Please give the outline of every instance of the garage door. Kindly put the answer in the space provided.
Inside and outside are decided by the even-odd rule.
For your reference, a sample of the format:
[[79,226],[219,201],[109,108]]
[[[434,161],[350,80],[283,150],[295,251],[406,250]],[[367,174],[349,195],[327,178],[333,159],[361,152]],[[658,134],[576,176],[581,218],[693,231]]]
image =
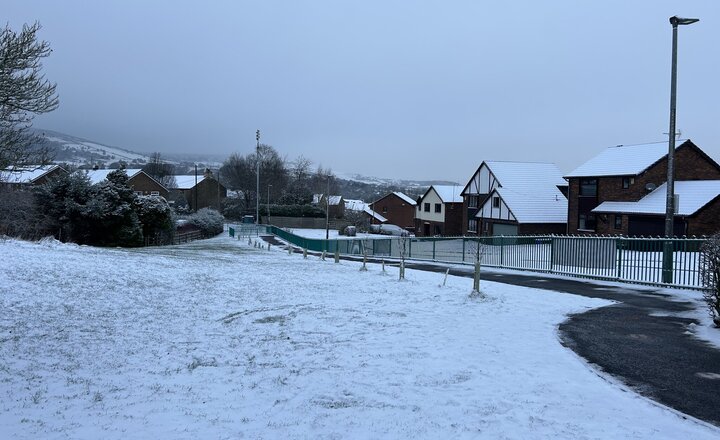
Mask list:
[[517,225],[494,223],[492,229],[492,235],[498,236],[502,235],[507,236],[514,236],[518,235],[518,229]]
[[[629,221],[628,236],[664,236],[664,230],[665,226],[663,217],[657,216],[629,216]],[[673,223],[674,229],[674,235],[679,237],[685,235],[686,231],[686,222],[682,219],[675,218]]]

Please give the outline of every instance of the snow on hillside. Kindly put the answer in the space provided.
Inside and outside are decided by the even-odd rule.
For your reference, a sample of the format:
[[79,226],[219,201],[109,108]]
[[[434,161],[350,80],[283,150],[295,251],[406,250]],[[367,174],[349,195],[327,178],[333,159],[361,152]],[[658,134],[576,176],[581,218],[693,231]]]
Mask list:
[[48,145],[52,147],[56,153],[56,161],[69,163],[79,165],[90,163],[102,164],[107,165],[114,162],[123,161],[130,163],[145,163],[149,160],[148,156],[120,148],[109,146],[77,137],[61,133],[48,130],[37,129],[36,132],[43,135]]
[[407,281],[398,282],[396,267],[384,274],[373,264],[368,272],[359,272],[359,263],[325,261],[250,247],[245,241],[222,237],[179,246],[136,249],[101,249],[47,241],[37,244],[10,240],[0,241],[0,253],[6,256],[0,269],[0,425],[4,439],[56,438],[117,439],[134,438],[584,438],[708,439],[720,437],[720,430],[677,414],[603,378],[557,341],[557,326],[571,313],[605,305],[607,301],[487,282],[481,284],[489,299],[482,301],[469,299],[470,279],[450,277],[442,288],[442,275],[407,270]]
[[426,188],[434,184],[458,184],[454,182],[442,181],[430,181],[410,180],[406,180],[387,178],[372,177],[354,173],[334,172],[335,176],[340,179],[372,185],[393,186],[408,188]]

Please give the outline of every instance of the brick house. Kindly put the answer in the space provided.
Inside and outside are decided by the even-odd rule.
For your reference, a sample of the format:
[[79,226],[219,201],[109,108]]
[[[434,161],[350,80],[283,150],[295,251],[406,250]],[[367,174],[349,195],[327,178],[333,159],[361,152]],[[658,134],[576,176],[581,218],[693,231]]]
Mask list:
[[211,208],[220,211],[222,206],[222,202],[227,196],[227,190],[218,180],[213,177],[212,172],[206,170],[203,175],[182,175],[174,176],[175,180],[175,186],[171,189],[175,198],[178,193],[185,198],[191,211],[196,211],[203,208]]
[[[569,180],[567,221],[569,234],[638,235],[664,235],[664,202],[662,212],[658,214],[655,204],[661,187],[665,188],[667,173],[667,142],[610,147],[565,176]],[[676,188],[693,188],[679,183],[683,181],[707,181],[720,180],[720,166],[691,141],[687,140],[679,143],[674,154]],[[706,206],[690,214],[686,206],[675,227],[675,235],[696,234],[713,206]],[[692,194],[679,194],[681,202]],[[620,205],[605,202],[626,202]],[[712,188],[712,184],[707,184],[703,189]],[[707,225],[700,229],[705,230],[712,227]],[[637,202],[631,207],[627,202]],[[690,228],[691,223],[699,226]],[[707,201],[711,205],[716,202]]]
[[542,234],[562,234],[566,232],[567,202],[565,195],[567,184],[556,165],[551,163],[491,161],[483,161],[462,191],[463,201],[463,235],[519,235]]
[[312,205],[325,209],[327,202],[328,216],[331,218],[339,219],[344,217],[345,209],[345,201],[341,195],[330,195],[329,197],[324,194],[314,194],[313,197]]
[[462,217],[463,199],[461,195],[461,187],[454,185],[433,185],[418,199],[415,217],[415,232],[416,236],[434,236],[438,235],[449,236],[457,236],[462,234]]
[[[126,169],[125,171],[128,177],[128,185],[139,195],[156,195],[161,196],[167,199],[169,195],[169,190],[159,182],[143,171],[139,169]],[[93,185],[107,179],[107,175],[116,170],[112,169],[100,169],[96,170],[90,170],[86,172],[88,177]]]
[[[720,180],[695,180],[693,181],[675,181],[674,186],[677,203],[674,221],[675,236],[689,235],[711,235],[720,231]],[[628,202],[606,201],[591,211],[598,216],[607,216],[609,221],[617,230],[621,230],[624,225],[630,228],[625,235],[635,236],[640,235],[664,235],[664,224],[666,205],[666,184],[663,184],[636,202]]]
[[367,206],[372,210],[387,220],[387,223],[396,225],[409,231],[414,231],[414,225],[416,201],[401,192],[392,192]]

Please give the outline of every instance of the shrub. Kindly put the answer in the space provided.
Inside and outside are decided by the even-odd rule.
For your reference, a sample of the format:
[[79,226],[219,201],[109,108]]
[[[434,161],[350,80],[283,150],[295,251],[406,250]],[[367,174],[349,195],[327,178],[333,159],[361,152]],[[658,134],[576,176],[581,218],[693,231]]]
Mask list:
[[720,232],[709,238],[701,247],[700,261],[701,275],[704,290],[703,295],[708,307],[710,315],[716,327],[720,327]]
[[86,217],[90,220],[88,230],[87,244],[103,246],[122,246],[126,247],[139,246],[143,244],[143,237],[142,226],[134,206],[137,196],[128,183],[128,177],[125,170],[117,170],[108,174],[106,179],[92,187],[93,195],[84,208]]
[[164,244],[171,243],[175,232],[175,224],[173,211],[167,201],[162,196],[138,196],[135,201],[134,206],[142,226],[142,231],[146,242],[156,244]]
[[[299,217],[324,218],[326,214],[324,209],[310,205],[270,205],[270,212],[271,216],[284,217]],[[260,215],[267,215],[266,205],[262,205],[259,207]]]
[[227,197],[222,202],[222,214],[227,218],[233,219],[239,221],[246,213],[246,205],[244,199],[237,197],[233,198]]
[[203,235],[207,237],[217,235],[223,232],[224,224],[224,216],[219,212],[209,208],[204,208],[191,215],[187,218],[187,222],[197,227],[201,230]]
[[0,185],[0,235],[6,235],[12,237],[35,240],[51,234],[57,230],[54,227],[53,223],[47,221],[47,217],[43,216],[35,201],[31,191],[19,190],[5,188]]

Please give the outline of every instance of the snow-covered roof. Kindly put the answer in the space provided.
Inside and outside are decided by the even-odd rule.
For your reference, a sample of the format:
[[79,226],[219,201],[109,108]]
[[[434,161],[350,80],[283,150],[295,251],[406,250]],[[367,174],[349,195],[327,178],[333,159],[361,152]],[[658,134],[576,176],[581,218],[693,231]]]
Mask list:
[[[577,168],[566,175],[565,177],[588,177],[611,176],[636,175],[641,173],[653,164],[667,155],[668,151],[668,142],[651,143],[625,146],[621,145],[610,147],[606,149]],[[686,141],[677,141],[676,149],[681,147]]]
[[[330,195],[329,198],[329,205],[331,206],[335,206],[339,205],[342,201],[342,196],[336,195]],[[324,204],[322,201],[326,195],[322,194],[313,194],[313,197],[312,204],[318,204],[322,203]]]
[[[509,188],[497,188],[495,191],[502,199],[511,211],[518,223],[566,223],[568,205],[566,197],[555,187],[541,186],[530,192],[519,192]],[[492,196],[485,201],[486,204],[492,202]]]
[[440,198],[443,203],[463,203],[463,198],[461,194],[462,187],[458,185],[432,185],[431,188],[433,188]]
[[381,223],[383,223],[387,222],[387,219],[378,213],[366,206],[363,210],[366,213],[372,217],[376,220]]
[[355,199],[344,199],[345,207],[346,210],[355,211],[363,211],[367,205],[364,201]]
[[[118,170],[114,169],[100,169],[96,170],[86,170],[87,175],[90,180],[91,184],[96,184],[105,180],[110,173]],[[143,170],[140,169],[125,169],[128,178],[131,178]]]
[[[674,186],[674,192],[679,198],[679,205],[676,215],[685,216],[693,215],[700,209],[715,198],[720,195],[720,180],[699,180],[697,181],[675,181]],[[663,184],[637,202],[603,202],[592,211],[598,213],[656,214],[664,215],[666,211],[666,202],[667,190],[666,184]]]
[[32,182],[57,168],[61,168],[57,165],[47,165],[31,169],[16,169],[0,171],[0,178],[7,183],[23,184]]
[[[567,184],[556,164],[550,163],[489,161],[485,161],[487,165],[502,186],[496,189],[497,193],[504,201],[519,223],[567,223],[567,199],[558,188]],[[492,199],[490,196],[485,203],[491,203]],[[482,210],[477,214],[481,215]]]
[[178,175],[174,176],[176,183],[175,187],[172,189],[191,189],[197,184],[203,181],[206,177],[202,174],[198,174],[197,176],[193,174],[194,175]]
[[562,174],[558,168],[554,163],[530,162],[496,161],[484,161],[499,182],[501,187],[518,189],[525,188],[531,188],[540,185],[554,186],[563,185],[567,185],[567,181],[563,178]]
[[402,199],[407,203],[413,206],[415,206],[417,202],[402,192],[397,191],[392,193],[396,195],[396,196]]

